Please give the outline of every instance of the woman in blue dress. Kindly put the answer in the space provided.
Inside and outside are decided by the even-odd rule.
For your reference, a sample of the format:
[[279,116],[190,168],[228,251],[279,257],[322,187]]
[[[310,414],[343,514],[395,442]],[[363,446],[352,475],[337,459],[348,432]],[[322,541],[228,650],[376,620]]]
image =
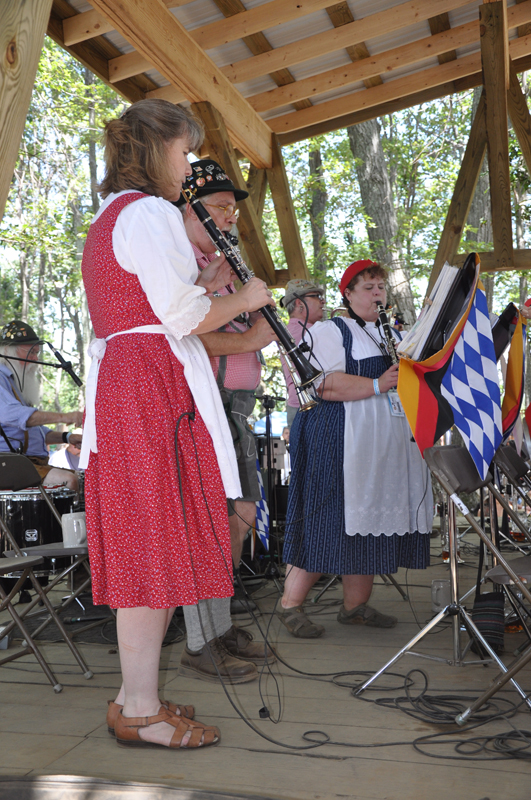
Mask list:
[[322,574],[341,574],[344,600],[337,619],[344,624],[362,624],[382,628],[393,627],[398,620],[367,605],[375,574],[390,574],[402,567],[420,569],[429,566],[429,547],[432,518],[432,495],[430,477],[393,390],[397,385],[398,365],[392,364],[378,319],[378,303],[386,304],[385,270],[373,261],[363,260],[349,265],[340,282],[340,291],[349,316],[316,323],[307,336],[314,362],[324,371],[318,390],[322,401],[312,410],[297,414],[290,433],[292,461],[284,551],[286,579],[279,617],[293,635],[300,638],[314,638],[324,634],[324,628],[311,622],[302,607],[309,590]]

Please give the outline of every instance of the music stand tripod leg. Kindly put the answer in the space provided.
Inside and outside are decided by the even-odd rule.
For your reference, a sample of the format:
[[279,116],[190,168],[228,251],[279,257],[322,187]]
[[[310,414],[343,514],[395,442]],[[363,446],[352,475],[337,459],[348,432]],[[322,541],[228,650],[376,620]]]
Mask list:
[[[455,717],[455,721],[460,726],[465,725],[473,713],[478,710],[498,691],[508,682],[513,679],[515,674],[523,667],[531,661],[531,647],[527,654],[523,657],[519,659],[504,673],[496,677],[486,691],[463,712]],[[528,706],[530,705],[530,701],[526,694],[525,698]]]

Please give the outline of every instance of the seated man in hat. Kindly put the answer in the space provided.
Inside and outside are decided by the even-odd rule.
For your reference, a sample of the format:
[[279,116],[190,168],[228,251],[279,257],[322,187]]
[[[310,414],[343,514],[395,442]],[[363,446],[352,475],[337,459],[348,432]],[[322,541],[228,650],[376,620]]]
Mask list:
[[48,444],[66,443],[76,444],[81,441],[81,435],[52,431],[44,425],[62,423],[79,427],[82,423],[82,412],[78,411],[64,413],[38,410],[37,406],[39,397],[38,362],[41,341],[32,328],[22,321],[14,320],[3,328],[0,335],[0,452],[14,452],[23,453],[34,463],[46,486],[63,485],[77,490],[77,478],[73,472],[48,466]]
[[[255,392],[260,383],[261,367],[261,350],[276,338],[272,329],[260,314],[253,314],[250,319],[238,318],[216,332],[200,335],[211,361],[233,436],[243,495],[241,499],[228,501],[233,560],[236,571],[240,562],[244,539],[256,518],[256,502],[261,499],[256,463],[256,448],[253,434],[246,421],[255,406]],[[244,630],[231,625],[229,598],[221,600],[201,601],[198,612],[202,614],[200,625],[196,606],[184,608],[188,642],[181,661],[180,673],[209,680],[218,678],[205,645],[204,626],[211,651],[217,652],[217,666],[225,681],[236,683],[252,680],[258,676],[256,665],[275,660],[270,650],[266,657],[263,645],[251,641],[252,637]],[[221,231],[227,233],[236,224],[239,213],[236,203],[248,196],[248,192],[236,188],[218,163],[209,158],[192,163],[193,175],[191,179],[197,188],[196,195],[206,207],[214,222]],[[216,256],[217,248],[193,210],[183,198],[175,204],[182,210],[185,228],[197,261],[199,271],[225,261],[225,256]],[[228,287],[214,294],[228,294],[231,288],[228,271]],[[218,643],[229,657],[220,658]]]
[[[325,301],[325,292],[323,287],[311,281],[303,279],[296,279],[288,282],[284,297],[281,301],[282,306],[287,309],[290,319],[287,326],[296,344],[300,344],[305,328],[309,329],[315,323],[323,319],[323,308]],[[290,427],[299,408],[299,402],[292,378],[284,359],[281,360],[288,393],[287,407],[287,426]]]

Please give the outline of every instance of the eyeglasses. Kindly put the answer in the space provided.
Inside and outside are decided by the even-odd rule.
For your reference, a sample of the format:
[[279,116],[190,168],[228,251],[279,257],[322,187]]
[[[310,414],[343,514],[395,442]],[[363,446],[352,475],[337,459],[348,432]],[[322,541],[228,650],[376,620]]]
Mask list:
[[307,294],[303,295],[303,298],[316,298],[320,300],[321,302],[325,302],[325,299],[323,295],[319,294]]
[[233,205],[222,206],[205,203],[203,205],[214,208],[217,208],[223,211],[225,219],[232,217],[239,218],[239,210]]

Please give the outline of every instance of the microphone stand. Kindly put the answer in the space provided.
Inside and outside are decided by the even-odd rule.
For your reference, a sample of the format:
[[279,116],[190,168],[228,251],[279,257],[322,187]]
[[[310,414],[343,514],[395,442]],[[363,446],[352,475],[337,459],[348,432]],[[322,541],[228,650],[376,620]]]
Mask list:
[[61,353],[48,342],[41,342],[50,348],[60,363],[48,362],[44,361],[5,355],[0,356],[7,361],[17,361],[29,364],[34,364],[53,367],[53,368],[65,370],[76,384],[81,387],[84,384],[74,371],[71,362],[65,360]]

